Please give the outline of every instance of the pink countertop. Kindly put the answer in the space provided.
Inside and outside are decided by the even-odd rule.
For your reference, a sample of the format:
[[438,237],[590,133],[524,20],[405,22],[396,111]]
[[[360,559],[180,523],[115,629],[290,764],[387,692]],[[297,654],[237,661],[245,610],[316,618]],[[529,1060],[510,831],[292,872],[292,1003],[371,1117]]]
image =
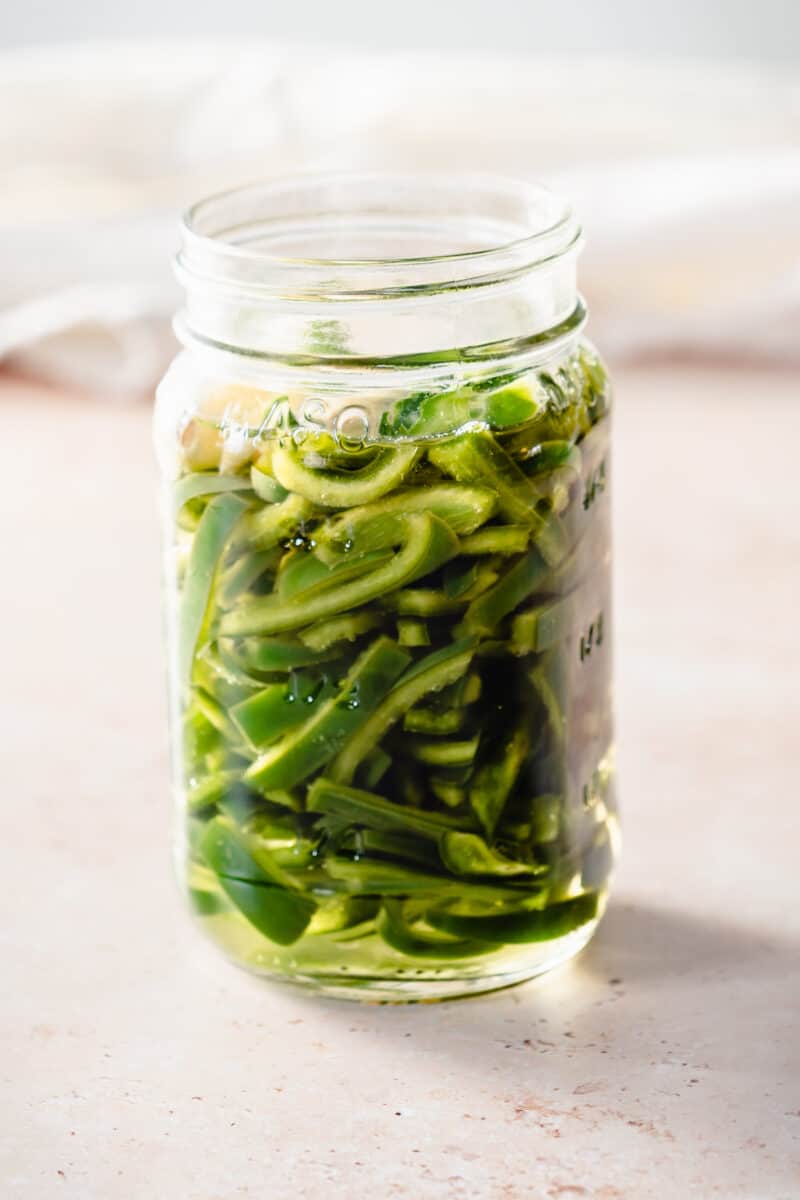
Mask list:
[[798,705],[800,698],[800,383],[789,374],[664,366],[619,370],[615,461],[617,680],[621,793],[627,843],[612,903],[597,938],[577,962],[532,985],[467,1002],[415,1008],[370,1008],[317,999],[254,980],[217,958],[188,925],[171,878],[166,730],[160,635],[157,515],[148,410],[58,397],[14,381],[2,382],[3,831],[1,841],[5,977],[0,993],[1,1189],[4,1198],[84,1200],[219,1200],[270,1196],[484,1200],[794,1200],[800,1192],[800,787]]

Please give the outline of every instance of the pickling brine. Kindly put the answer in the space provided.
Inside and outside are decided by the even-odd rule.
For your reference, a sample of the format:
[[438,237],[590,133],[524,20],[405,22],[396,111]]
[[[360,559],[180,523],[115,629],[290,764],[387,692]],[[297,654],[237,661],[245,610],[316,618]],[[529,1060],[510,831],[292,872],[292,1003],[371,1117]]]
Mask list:
[[[462,348],[422,348],[423,356],[353,354],[350,343],[376,334],[348,316],[358,299],[329,299],[337,320],[313,319],[292,355],[259,350],[256,364],[221,340],[214,360],[196,330],[161,387],[157,418],[158,453],[165,469],[166,569],[179,873],[190,904],[210,936],[235,960],[258,972],[345,995],[376,999],[433,999],[479,991],[525,979],[572,955],[588,940],[603,910],[618,837],[614,796],[611,696],[609,387],[602,363],[580,334],[581,314],[525,347],[494,347],[470,360]],[[285,253],[274,263],[274,229],[242,290],[285,269]],[[243,323],[249,341],[278,340],[287,323],[255,325],[252,295]],[[331,275],[357,268],[307,253],[296,264],[319,258]],[[391,297],[378,318],[392,336]],[[361,246],[357,212],[351,237]]]

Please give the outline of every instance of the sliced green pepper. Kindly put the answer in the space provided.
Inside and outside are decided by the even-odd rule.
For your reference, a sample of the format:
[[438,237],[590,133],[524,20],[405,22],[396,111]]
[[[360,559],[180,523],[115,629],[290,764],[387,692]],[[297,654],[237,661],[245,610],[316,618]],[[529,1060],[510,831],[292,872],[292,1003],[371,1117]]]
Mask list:
[[472,533],[493,515],[497,500],[489,488],[464,486],[451,483],[443,483],[430,487],[401,491],[376,503],[351,509],[330,518],[315,531],[315,539],[320,547],[342,546],[362,552],[395,544],[403,539],[406,517],[411,513],[431,513],[441,519],[458,535]]
[[276,503],[285,499],[288,495],[287,490],[280,485],[269,473],[262,469],[260,458],[250,469],[250,483],[257,496],[266,503]]
[[245,773],[245,781],[260,790],[292,787],[303,781],[330,761],[349,737],[361,727],[409,662],[409,655],[388,638],[380,637],[357,660],[335,694],[317,706],[311,717],[259,757]]
[[448,937],[433,930],[421,929],[419,923],[413,923],[407,919],[405,913],[407,906],[401,901],[385,900],[377,920],[377,931],[388,945],[402,954],[421,959],[451,959],[470,958],[492,952],[497,949],[492,943]]
[[409,618],[399,618],[397,622],[398,638],[399,644],[411,647],[422,647],[431,645],[431,638],[427,625],[424,620]]
[[297,533],[314,513],[313,505],[303,496],[291,494],[281,501],[270,505],[264,505],[248,514],[241,522],[236,531],[236,544],[249,550],[268,550],[280,544]]
[[222,636],[258,633],[274,633],[299,628],[312,622],[363,605],[436,569],[457,552],[458,544],[456,537],[445,523],[432,515],[412,514],[406,520],[405,543],[393,559],[364,576],[314,595],[305,603],[286,601],[275,595],[265,596],[226,613],[219,624]]
[[440,690],[460,677],[468,669],[474,650],[474,643],[466,639],[425,657],[411,668],[344,746],[329,768],[330,779],[347,784],[354,776],[358,764],[365,755],[406,712],[424,696]]
[[520,724],[499,747],[493,757],[478,768],[469,790],[470,803],[486,834],[491,837],[500,818],[509,795],[516,781],[530,746],[530,736],[527,728]]
[[526,862],[510,859],[489,846],[483,838],[476,834],[458,831],[444,833],[439,844],[442,861],[446,868],[455,874],[506,876],[532,875],[542,873],[543,868],[537,868]]
[[523,525],[492,525],[461,539],[461,553],[473,555],[494,554],[521,554],[527,549],[530,536],[530,529]]
[[221,474],[215,471],[193,473],[182,476],[173,486],[172,497],[175,512],[179,511],[185,504],[198,497],[222,493],[247,491],[250,487],[250,481],[243,476]]
[[221,494],[212,499],[206,508],[195,535],[182,587],[179,619],[178,678],[182,681],[188,680],[192,667],[192,660],[207,617],[214,583],[222,554],[231,532],[247,506],[245,501],[234,494]]
[[549,570],[548,565],[537,549],[533,549],[526,555],[515,562],[496,584],[473,601],[465,613],[464,628],[473,633],[490,634],[504,617],[513,611],[546,580]]
[[218,643],[221,658],[227,666],[237,668],[245,672],[256,672],[264,674],[287,671],[296,668],[318,664],[324,660],[321,656],[321,651],[328,648],[307,646],[297,641],[265,638],[247,638],[236,640],[221,638]]
[[322,703],[339,692],[334,682],[323,675],[293,674],[288,682],[269,685],[261,691],[234,705],[230,711],[231,718],[252,746],[259,749],[275,741],[285,733],[308,720],[310,714]]
[[412,832],[420,836],[437,840],[444,831],[458,827],[458,822],[443,814],[420,811],[388,800],[377,794],[348,786],[323,776],[315,780],[308,791],[308,811],[335,815],[346,824],[362,825],[373,830]]
[[302,447],[285,444],[275,447],[272,456],[272,470],[279,483],[289,492],[303,497],[317,505],[329,508],[351,507],[375,500],[397,486],[409,471],[419,456],[419,448],[402,446],[381,448],[367,465],[350,471],[340,471],[304,465]]
[[515,913],[499,916],[464,916],[441,910],[431,910],[427,915],[428,922],[435,928],[459,937],[480,939],[493,944],[541,942],[565,936],[596,917],[599,897],[596,892],[589,892],[536,911]]
[[306,929],[317,906],[312,898],[276,883],[274,877],[283,878],[279,868],[265,870],[263,858],[256,860],[243,839],[221,819],[215,819],[208,824],[200,845],[205,860],[218,877],[221,887],[246,919],[271,941],[281,945],[289,945],[297,941]]
[[381,613],[367,609],[329,618],[318,622],[301,631],[299,637],[304,644],[317,653],[322,652],[344,641],[353,642],[366,633],[380,626],[384,619]]

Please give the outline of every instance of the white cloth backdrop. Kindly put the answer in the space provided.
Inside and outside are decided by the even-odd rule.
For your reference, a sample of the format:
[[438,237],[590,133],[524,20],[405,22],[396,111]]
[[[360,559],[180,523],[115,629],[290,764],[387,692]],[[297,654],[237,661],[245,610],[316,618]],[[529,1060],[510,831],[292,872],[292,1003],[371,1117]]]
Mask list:
[[589,236],[580,274],[597,340],[617,354],[680,352],[800,359],[800,79],[770,66],[551,60],[459,54],[384,54],[222,41],[211,43],[134,43],[4,52],[0,61],[0,355],[42,375],[114,397],[148,390],[172,351],[168,319],[180,296],[171,274],[179,211],[204,193],[262,176],[338,167],[495,171],[538,179],[570,195]]

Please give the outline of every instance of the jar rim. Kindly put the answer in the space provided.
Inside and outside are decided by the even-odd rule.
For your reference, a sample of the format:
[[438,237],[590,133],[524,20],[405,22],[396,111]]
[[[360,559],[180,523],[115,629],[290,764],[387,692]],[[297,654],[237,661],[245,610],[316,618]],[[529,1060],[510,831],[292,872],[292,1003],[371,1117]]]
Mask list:
[[[542,185],[521,179],[477,173],[330,172],[301,174],[257,181],[216,193],[197,202],[185,212],[182,224],[183,245],[177,259],[177,272],[188,286],[202,284],[257,295],[330,300],[431,293],[495,283],[516,277],[578,252],[583,234],[569,203]],[[300,253],[292,246],[356,246],[389,237],[389,241],[430,242],[450,236],[455,240],[453,246],[424,253]]]

